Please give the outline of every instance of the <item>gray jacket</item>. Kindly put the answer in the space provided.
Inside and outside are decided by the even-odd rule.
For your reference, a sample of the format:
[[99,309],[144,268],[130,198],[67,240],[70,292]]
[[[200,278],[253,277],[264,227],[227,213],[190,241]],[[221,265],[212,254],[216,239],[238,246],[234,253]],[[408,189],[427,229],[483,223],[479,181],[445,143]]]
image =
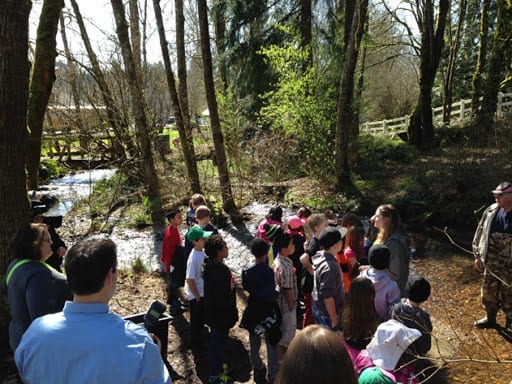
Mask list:
[[485,211],[482,216],[476,229],[472,244],[473,251],[475,258],[479,258],[485,263],[487,259],[487,255],[489,240],[490,231],[492,222],[496,214],[499,210],[498,204],[494,203],[489,206]]
[[405,297],[405,287],[408,280],[409,272],[410,250],[407,244],[406,234],[400,229],[393,232],[390,236],[384,243],[390,250],[390,256],[389,271],[396,277],[396,281],[400,290],[401,297]]

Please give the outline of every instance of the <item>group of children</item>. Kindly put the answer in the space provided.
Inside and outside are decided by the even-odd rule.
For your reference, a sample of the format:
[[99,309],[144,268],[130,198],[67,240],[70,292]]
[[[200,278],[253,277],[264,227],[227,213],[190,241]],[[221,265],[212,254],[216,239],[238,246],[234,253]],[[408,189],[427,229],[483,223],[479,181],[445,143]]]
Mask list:
[[[297,329],[317,324],[338,334],[348,353],[360,383],[377,383],[374,377],[381,377],[384,383],[392,383],[407,378],[408,382],[415,382],[414,356],[423,355],[430,349],[432,325],[428,314],[419,305],[430,296],[430,284],[423,277],[411,276],[402,294],[389,267],[392,256],[389,248],[382,244],[374,245],[369,251],[365,250],[365,230],[359,218],[352,214],[344,215],[339,227],[337,222],[329,223],[326,214],[313,214],[306,208],[301,209],[284,223],[282,207],[274,206],[259,227],[250,247],[254,259],[242,269],[242,286],[250,294],[239,326],[249,331],[250,355],[256,383],[273,383],[278,375],[280,365],[290,358],[287,349],[294,341]],[[191,338],[193,347],[204,347],[205,323],[209,326],[210,383],[223,382],[222,367],[223,352],[230,328],[234,326],[238,319],[235,296],[235,282],[232,274],[222,261],[228,254],[227,245],[210,222],[210,212],[204,200],[195,195],[191,201],[191,209],[187,214],[187,221],[194,222],[185,236],[190,251],[184,250],[177,228],[183,222],[179,209],[168,212],[169,227],[165,231],[161,259],[169,276],[169,289],[168,302],[172,313],[190,309]],[[393,351],[393,358],[386,357],[390,352],[387,340],[395,338],[401,349]],[[181,303],[179,289],[186,279],[188,303]],[[261,339],[264,338],[267,352],[267,364],[260,358]]]

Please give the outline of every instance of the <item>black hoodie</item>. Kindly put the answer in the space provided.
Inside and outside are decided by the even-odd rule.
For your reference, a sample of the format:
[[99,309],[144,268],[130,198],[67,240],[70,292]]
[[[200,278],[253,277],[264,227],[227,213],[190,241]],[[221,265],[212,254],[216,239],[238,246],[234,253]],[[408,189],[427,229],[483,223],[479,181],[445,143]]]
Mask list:
[[228,329],[234,326],[238,319],[238,313],[236,305],[236,298],[235,281],[228,267],[223,263],[208,260],[205,264],[203,273],[204,283],[204,294],[205,316],[205,321],[210,327]]

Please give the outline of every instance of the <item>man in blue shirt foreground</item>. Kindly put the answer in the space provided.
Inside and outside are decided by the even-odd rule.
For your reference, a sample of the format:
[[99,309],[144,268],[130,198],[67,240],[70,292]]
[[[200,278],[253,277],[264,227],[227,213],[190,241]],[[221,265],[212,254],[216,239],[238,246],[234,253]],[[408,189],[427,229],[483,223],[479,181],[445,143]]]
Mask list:
[[109,312],[108,303],[115,292],[117,259],[115,242],[107,239],[89,238],[76,244],[69,250],[65,260],[65,269],[70,289],[73,294],[73,302],[67,301],[62,312],[44,316],[35,320],[23,336],[21,342],[15,352],[15,361],[22,379],[25,384],[45,382],[50,383],[171,383],[170,377],[160,355],[159,348],[144,328]]

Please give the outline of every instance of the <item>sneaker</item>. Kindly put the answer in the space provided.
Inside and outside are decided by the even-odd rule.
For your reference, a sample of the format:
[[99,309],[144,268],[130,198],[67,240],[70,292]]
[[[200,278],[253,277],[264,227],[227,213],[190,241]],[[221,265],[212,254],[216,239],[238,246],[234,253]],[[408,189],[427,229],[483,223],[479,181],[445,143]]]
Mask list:
[[484,329],[495,328],[497,325],[496,321],[492,319],[488,319],[490,318],[487,316],[474,322],[474,324],[477,328]]

